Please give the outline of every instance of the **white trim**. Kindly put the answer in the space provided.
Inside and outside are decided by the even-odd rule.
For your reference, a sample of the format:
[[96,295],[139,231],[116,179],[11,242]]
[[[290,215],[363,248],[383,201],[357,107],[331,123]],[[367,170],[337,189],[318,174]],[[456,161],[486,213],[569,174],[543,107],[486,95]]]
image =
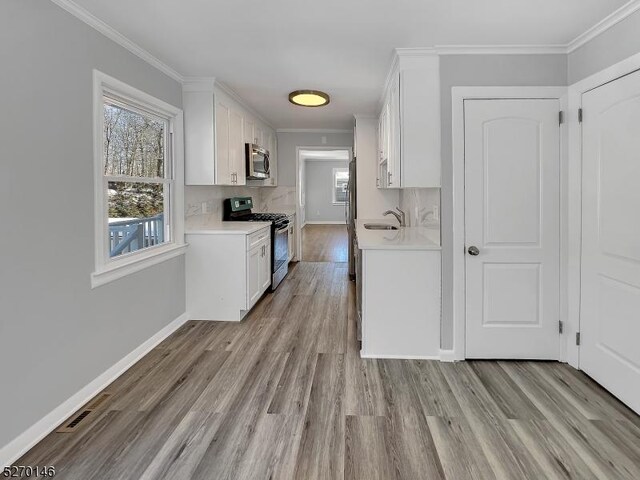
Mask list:
[[[184,125],[182,110],[99,71],[93,69],[93,104],[94,124],[93,128],[94,142],[94,228],[95,254],[95,271],[91,276],[91,286],[94,288],[185,253],[184,232]],[[171,241],[161,245],[109,260],[105,244],[108,207],[104,197],[103,152],[102,138],[103,126],[103,98],[105,91],[114,92],[124,100],[152,111],[156,111],[167,117],[172,140],[171,145],[171,177],[162,180],[171,182],[168,214],[171,231]]]
[[567,180],[569,186],[567,194],[567,223],[566,231],[567,265],[566,276],[567,280],[566,319],[564,331],[567,335],[564,347],[566,354],[566,361],[571,365],[579,369],[580,362],[579,347],[575,345],[575,334],[580,330],[581,276],[582,217],[582,127],[577,118],[578,109],[582,107],[582,95],[588,91],[635,71],[640,70],[640,52],[588,77],[568,87],[568,110],[567,121],[569,132]]
[[354,130],[348,129],[315,129],[311,128],[307,129],[303,128],[278,128],[275,133],[318,133],[323,134],[321,133],[330,134],[352,134]]
[[300,177],[301,161],[306,161],[301,159],[301,151],[306,150],[314,150],[318,151],[327,150],[347,150],[349,153],[349,157],[346,164],[351,161],[353,157],[352,147],[323,145],[319,146],[306,146],[296,145],[296,181],[295,185],[296,191],[296,220],[296,235],[295,256],[299,261],[304,260],[302,257],[302,230],[306,224],[314,224],[314,222],[308,221],[304,215],[305,222],[300,222],[299,219],[303,218],[302,213],[303,207],[300,203],[300,190],[301,192]]
[[442,45],[434,47],[439,55],[535,55],[562,54],[567,54],[567,45]]
[[273,130],[275,130],[271,123],[267,120],[252,107],[236,92],[232,88],[226,84],[218,80],[215,80],[215,86],[216,86],[234,100],[246,110],[254,116],[257,120],[261,121],[264,125]]
[[[567,103],[567,87],[452,87],[452,96],[453,198],[453,353],[454,360],[465,360],[465,332],[466,304],[465,281],[465,239],[464,154],[464,99],[513,98],[558,98],[562,109]],[[562,174],[563,170],[566,176],[568,134],[567,121],[561,127],[561,182],[567,177]],[[568,185],[561,183],[560,195],[561,221],[567,217],[561,211],[568,207],[562,199],[567,197]],[[561,246],[566,243],[561,235],[560,265],[563,272],[563,265],[567,263],[568,254]],[[562,306],[567,304],[566,298],[562,298],[567,292],[561,288],[561,318],[563,313]],[[563,359],[564,352],[561,348],[559,361]],[[566,228],[561,223],[561,232]]]
[[174,320],[113,365],[22,433],[0,449],[0,466],[10,465],[40,441],[91,399],[125,372],[134,364],[190,319],[188,314],[184,313]]
[[440,360],[440,356],[436,356],[402,355],[388,355],[384,354],[380,355],[374,354],[366,354],[360,353],[360,358],[373,359],[396,359],[419,360]]
[[91,288],[95,288],[106,284],[134,273],[176,257],[185,254],[188,245],[184,244],[181,245],[170,244],[152,248],[146,249],[121,264],[113,262],[103,270],[91,273]]
[[566,53],[570,53],[576,50],[603,33],[628,17],[640,9],[640,0],[630,0],[630,1],[578,36],[566,45]]
[[178,82],[183,82],[183,76],[153,55],[92,14],[88,11],[71,0],[50,0],[54,3],[88,25],[119,45],[123,47],[147,63]]
[[[307,221],[306,220],[305,225],[346,225],[346,221]],[[340,205],[344,205],[342,204],[337,204]]]
[[458,360],[453,349],[448,350],[440,349],[439,352],[439,358],[441,362],[453,362]]

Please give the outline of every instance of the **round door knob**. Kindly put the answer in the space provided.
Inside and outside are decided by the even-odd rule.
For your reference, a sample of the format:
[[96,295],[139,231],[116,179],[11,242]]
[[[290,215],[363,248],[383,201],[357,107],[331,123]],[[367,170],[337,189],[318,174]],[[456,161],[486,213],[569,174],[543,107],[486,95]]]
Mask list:
[[479,255],[480,251],[479,250],[476,246],[472,246],[468,248],[468,253],[473,256],[475,256]]

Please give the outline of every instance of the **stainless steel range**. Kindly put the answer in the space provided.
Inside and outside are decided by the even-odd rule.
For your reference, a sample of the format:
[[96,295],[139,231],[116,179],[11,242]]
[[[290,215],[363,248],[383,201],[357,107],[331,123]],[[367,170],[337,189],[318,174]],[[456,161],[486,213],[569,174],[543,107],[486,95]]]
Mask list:
[[278,213],[252,213],[253,201],[251,197],[232,197],[223,201],[223,221],[240,221],[271,222],[271,260],[272,278],[271,291],[275,290],[288,273],[288,231],[289,221],[286,214]]

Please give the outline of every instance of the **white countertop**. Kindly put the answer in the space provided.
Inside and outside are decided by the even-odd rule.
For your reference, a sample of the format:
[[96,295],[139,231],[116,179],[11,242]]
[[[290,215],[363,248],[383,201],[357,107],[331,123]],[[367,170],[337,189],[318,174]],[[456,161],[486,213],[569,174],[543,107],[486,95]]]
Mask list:
[[271,222],[242,222],[222,221],[209,215],[199,215],[186,218],[185,227],[185,232],[187,235],[192,234],[243,234],[247,235],[270,226]]
[[420,227],[401,227],[397,230],[368,230],[364,228],[364,223],[381,223],[395,225],[398,223],[387,219],[357,219],[356,226],[356,233],[358,241],[358,248],[365,250],[441,250],[440,239],[440,228]]

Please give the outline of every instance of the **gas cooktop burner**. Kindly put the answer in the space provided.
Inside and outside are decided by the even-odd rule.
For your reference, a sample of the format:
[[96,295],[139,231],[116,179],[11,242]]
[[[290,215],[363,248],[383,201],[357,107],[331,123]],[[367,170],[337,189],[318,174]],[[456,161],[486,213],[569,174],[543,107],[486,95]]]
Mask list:
[[252,213],[249,215],[247,215],[247,221],[273,221],[288,217],[287,215],[279,213]]

